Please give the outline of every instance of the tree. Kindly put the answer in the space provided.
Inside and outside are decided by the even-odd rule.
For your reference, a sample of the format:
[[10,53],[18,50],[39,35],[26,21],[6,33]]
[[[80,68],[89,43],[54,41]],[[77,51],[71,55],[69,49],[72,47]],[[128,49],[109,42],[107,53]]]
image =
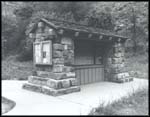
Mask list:
[[121,3],[116,3],[113,10],[113,15],[116,22],[115,23],[115,29],[118,30],[118,33],[126,35],[128,35],[130,39],[132,39],[134,43],[133,49],[135,54],[137,52],[138,44],[142,43],[143,41],[146,45],[146,42],[148,35],[148,2],[123,2]]
[[148,3],[146,2],[23,2],[23,5],[15,10],[14,12],[17,18],[18,26],[18,31],[17,36],[19,46],[20,45],[19,49],[20,50],[24,50],[20,48],[25,48],[20,43],[25,44],[22,42],[27,41],[25,33],[26,28],[29,27],[28,24],[35,21],[41,17],[58,19],[63,20],[65,20],[77,23],[99,28],[106,29],[111,31],[115,31],[119,34],[123,35],[127,35],[135,42],[134,47],[135,47],[134,51],[136,52],[137,47],[139,43],[140,43],[144,40],[148,40]]
[[112,31],[114,28],[114,24],[112,14],[112,5],[115,3],[109,2],[96,2],[94,3],[93,3],[89,13],[88,14],[89,19],[88,24],[89,26],[93,26],[99,28],[108,30]]
[[3,16],[2,19],[2,49],[4,49],[6,50],[2,52],[6,52],[2,54],[6,54],[7,52],[7,54],[11,51],[15,49],[17,44],[16,35],[15,35],[17,31],[17,27],[18,28],[15,20],[9,18],[5,16]]

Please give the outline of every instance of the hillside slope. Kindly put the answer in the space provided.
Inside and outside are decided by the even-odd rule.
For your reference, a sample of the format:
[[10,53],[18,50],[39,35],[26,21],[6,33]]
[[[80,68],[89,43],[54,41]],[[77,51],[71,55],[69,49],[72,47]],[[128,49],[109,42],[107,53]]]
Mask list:
[[4,60],[2,62],[2,79],[4,80],[8,79],[6,80],[11,80],[9,79],[13,80],[17,79],[18,80],[26,80],[28,76],[32,74],[33,66],[33,65],[32,61],[24,62],[20,62],[16,60],[16,56],[10,56],[8,57]]

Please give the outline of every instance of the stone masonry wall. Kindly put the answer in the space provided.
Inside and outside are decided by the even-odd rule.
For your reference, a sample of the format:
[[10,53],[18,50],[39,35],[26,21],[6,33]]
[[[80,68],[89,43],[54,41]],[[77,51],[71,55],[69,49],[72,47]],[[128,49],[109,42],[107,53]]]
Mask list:
[[[67,80],[65,80],[55,79],[59,82],[61,82],[62,86],[67,87],[71,87],[72,83],[73,85],[77,85],[76,75],[75,74],[74,67],[71,65],[74,65],[74,43],[72,39],[67,37],[62,37],[60,42],[58,43],[53,43],[53,68],[52,72],[57,75],[58,74],[64,74],[65,76],[65,78],[63,78]],[[58,81],[59,80],[61,81]]]
[[107,80],[114,82],[119,82],[119,83],[132,81],[134,79],[130,77],[128,71],[126,71],[125,62],[125,57],[124,55],[125,51],[124,44],[119,42],[114,42],[110,48],[109,47],[109,51],[106,59],[106,64],[105,69]]
[[[53,40],[52,41],[52,65],[35,65],[35,69],[33,73],[33,75],[28,77],[28,83],[24,84],[23,87],[25,89],[29,90],[46,94],[55,96],[60,95],[66,94],[68,93],[80,91],[80,87],[78,85],[74,69],[72,65],[74,64],[74,43],[72,39],[67,37],[62,37],[56,36],[58,37],[54,39],[52,36],[49,36],[49,29],[46,25],[46,28],[44,28],[44,24],[40,22],[38,25],[38,28],[36,34],[36,40],[34,41],[43,41],[49,39]],[[56,33],[54,32],[53,32],[54,34]]]
[[53,72],[73,72],[74,70],[72,66],[73,64],[74,66],[74,43],[72,39],[71,38],[63,37],[62,36],[61,41],[60,43],[54,43],[53,46]]

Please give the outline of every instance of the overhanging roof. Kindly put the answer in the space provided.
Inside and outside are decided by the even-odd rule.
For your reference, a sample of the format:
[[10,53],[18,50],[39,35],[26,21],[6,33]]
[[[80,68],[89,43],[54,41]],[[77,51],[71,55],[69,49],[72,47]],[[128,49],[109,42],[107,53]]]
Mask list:
[[[64,30],[71,30],[77,32],[83,32],[91,34],[95,34],[107,36],[111,37],[115,37],[125,40],[129,38],[119,35],[118,35],[114,32],[109,31],[107,30],[103,30],[99,28],[91,27],[84,25],[74,23],[66,21],[62,21],[54,19],[47,19],[41,18],[43,19],[38,20],[44,22],[48,25],[56,29],[57,30],[63,29]],[[28,34],[33,31],[36,27],[36,24],[35,24],[30,28],[31,29],[27,31]]]

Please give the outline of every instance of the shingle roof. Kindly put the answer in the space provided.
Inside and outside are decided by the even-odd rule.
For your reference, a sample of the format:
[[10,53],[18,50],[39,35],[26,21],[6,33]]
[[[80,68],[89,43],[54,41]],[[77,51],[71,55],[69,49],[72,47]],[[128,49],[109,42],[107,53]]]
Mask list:
[[[54,19],[42,19],[44,18],[40,19],[42,21],[53,27],[57,29],[63,29],[77,31],[85,32],[93,34],[97,34],[109,36],[121,38],[126,39],[128,38],[120,35],[115,34],[117,33],[111,31],[105,30],[99,28],[91,27],[84,25],[74,23],[66,21],[62,21]],[[32,27],[32,29],[27,32],[31,32],[33,29]]]

